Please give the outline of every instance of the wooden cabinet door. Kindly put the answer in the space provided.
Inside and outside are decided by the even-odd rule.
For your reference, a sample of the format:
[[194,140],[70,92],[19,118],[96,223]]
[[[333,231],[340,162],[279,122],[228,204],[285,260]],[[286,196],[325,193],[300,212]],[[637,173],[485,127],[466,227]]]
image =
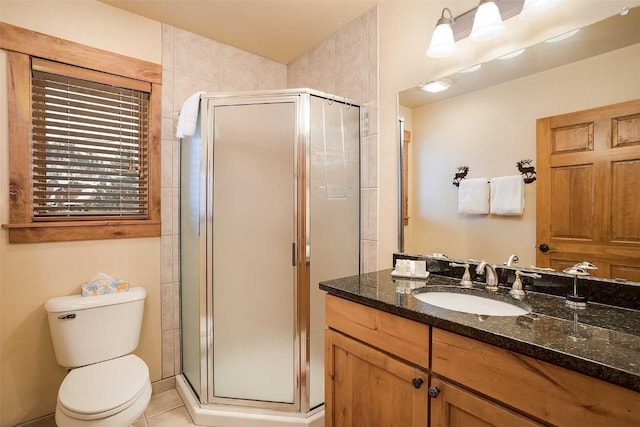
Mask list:
[[432,378],[432,389],[436,387],[439,391],[437,397],[431,397],[431,427],[487,427],[491,426],[500,427],[531,427],[540,425],[503,407],[486,400],[440,379]]
[[[600,268],[591,273],[596,276],[640,281],[640,174],[640,99],[602,107],[537,120],[537,244],[538,248],[536,264],[542,267],[551,267],[560,271],[576,262],[588,260]],[[550,248],[547,252],[540,249],[543,244]]]
[[423,372],[367,345],[327,328],[325,335],[325,426],[330,427],[423,427],[427,426],[427,405],[428,375]]

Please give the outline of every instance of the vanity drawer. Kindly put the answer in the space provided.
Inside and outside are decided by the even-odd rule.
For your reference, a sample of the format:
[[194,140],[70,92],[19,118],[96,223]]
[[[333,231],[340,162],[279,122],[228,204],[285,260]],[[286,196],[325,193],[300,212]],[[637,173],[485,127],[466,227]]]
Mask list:
[[432,328],[432,372],[463,385],[548,423],[556,425],[615,426],[638,426],[640,418],[640,393],[627,389],[542,361],[439,329]]
[[426,369],[429,364],[429,346],[430,326],[407,319],[337,297],[330,295],[326,295],[326,323],[329,328],[336,330]]

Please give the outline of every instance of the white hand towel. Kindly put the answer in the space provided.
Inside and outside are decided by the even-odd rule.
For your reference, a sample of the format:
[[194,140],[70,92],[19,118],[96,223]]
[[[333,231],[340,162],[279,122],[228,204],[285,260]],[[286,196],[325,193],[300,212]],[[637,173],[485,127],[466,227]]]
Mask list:
[[462,179],[459,184],[458,212],[465,214],[485,214],[489,213],[489,187],[487,178],[475,178],[473,179]]
[[177,125],[176,137],[181,138],[188,136],[192,136],[195,132],[197,122],[201,96],[204,92],[200,91],[193,94],[183,103]]
[[490,213],[498,215],[523,215],[525,201],[524,196],[524,181],[521,175],[494,178],[490,180],[491,189],[490,206]]

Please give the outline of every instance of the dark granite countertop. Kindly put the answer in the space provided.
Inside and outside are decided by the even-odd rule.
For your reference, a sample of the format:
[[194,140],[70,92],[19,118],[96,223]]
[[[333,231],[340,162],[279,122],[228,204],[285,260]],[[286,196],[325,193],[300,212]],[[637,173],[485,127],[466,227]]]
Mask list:
[[[483,316],[444,309],[420,301],[410,294],[398,299],[396,287],[413,288],[412,293],[426,291],[425,287],[442,286],[459,287],[459,280],[433,274],[426,280],[408,280],[393,278],[390,269],[362,275],[321,282],[319,287],[330,294],[481,341],[579,372],[640,392],[640,311],[594,303],[589,303],[586,309],[576,310],[567,307],[562,297],[528,291],[522,302],[532,308],[531,314],[517,316]],[[491,293],[494,298],[502,298],[515,301],[508,293],[508,289],[500,289],[499,293]],[[479,284],[473,292],[488,292]]]

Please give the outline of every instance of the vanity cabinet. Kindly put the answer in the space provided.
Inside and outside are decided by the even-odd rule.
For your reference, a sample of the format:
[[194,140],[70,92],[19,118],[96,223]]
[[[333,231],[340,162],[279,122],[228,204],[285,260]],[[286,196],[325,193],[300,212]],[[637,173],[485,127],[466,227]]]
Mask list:
[[325,331],[327,384],[325,390],[325,427],[380,426],[427,427],[427,404],[428,377],[427,373],[358,341],[333,330]]
[[432,390],[436,390],[437,396],[431,398],[430,425],[436,427],[474,427],[487,426],[530,427],[541,425],[508,409],[482,398],[475,394],[467,391],[439,378],[432,378],[431,384]]
[[432,360],[431,371],[437,376],[446,378],[510,407],[550,424],[561,426],[640,426],[640,393],[627,389],[545,362],[437,328],[432,328]]
[[426,427],[428,423],[428,370],[429,326],[328,295],[326,306],[326,320],[328,328],[325,332],[325,427],[379,426]]
[[501,426],[508,427],[547,425],[570,426],[640,426],[640,393],[530,357],[327,294],[326,308],[325,355],[325,422],[328,427],[373,426],[429,426],[445,427]]

